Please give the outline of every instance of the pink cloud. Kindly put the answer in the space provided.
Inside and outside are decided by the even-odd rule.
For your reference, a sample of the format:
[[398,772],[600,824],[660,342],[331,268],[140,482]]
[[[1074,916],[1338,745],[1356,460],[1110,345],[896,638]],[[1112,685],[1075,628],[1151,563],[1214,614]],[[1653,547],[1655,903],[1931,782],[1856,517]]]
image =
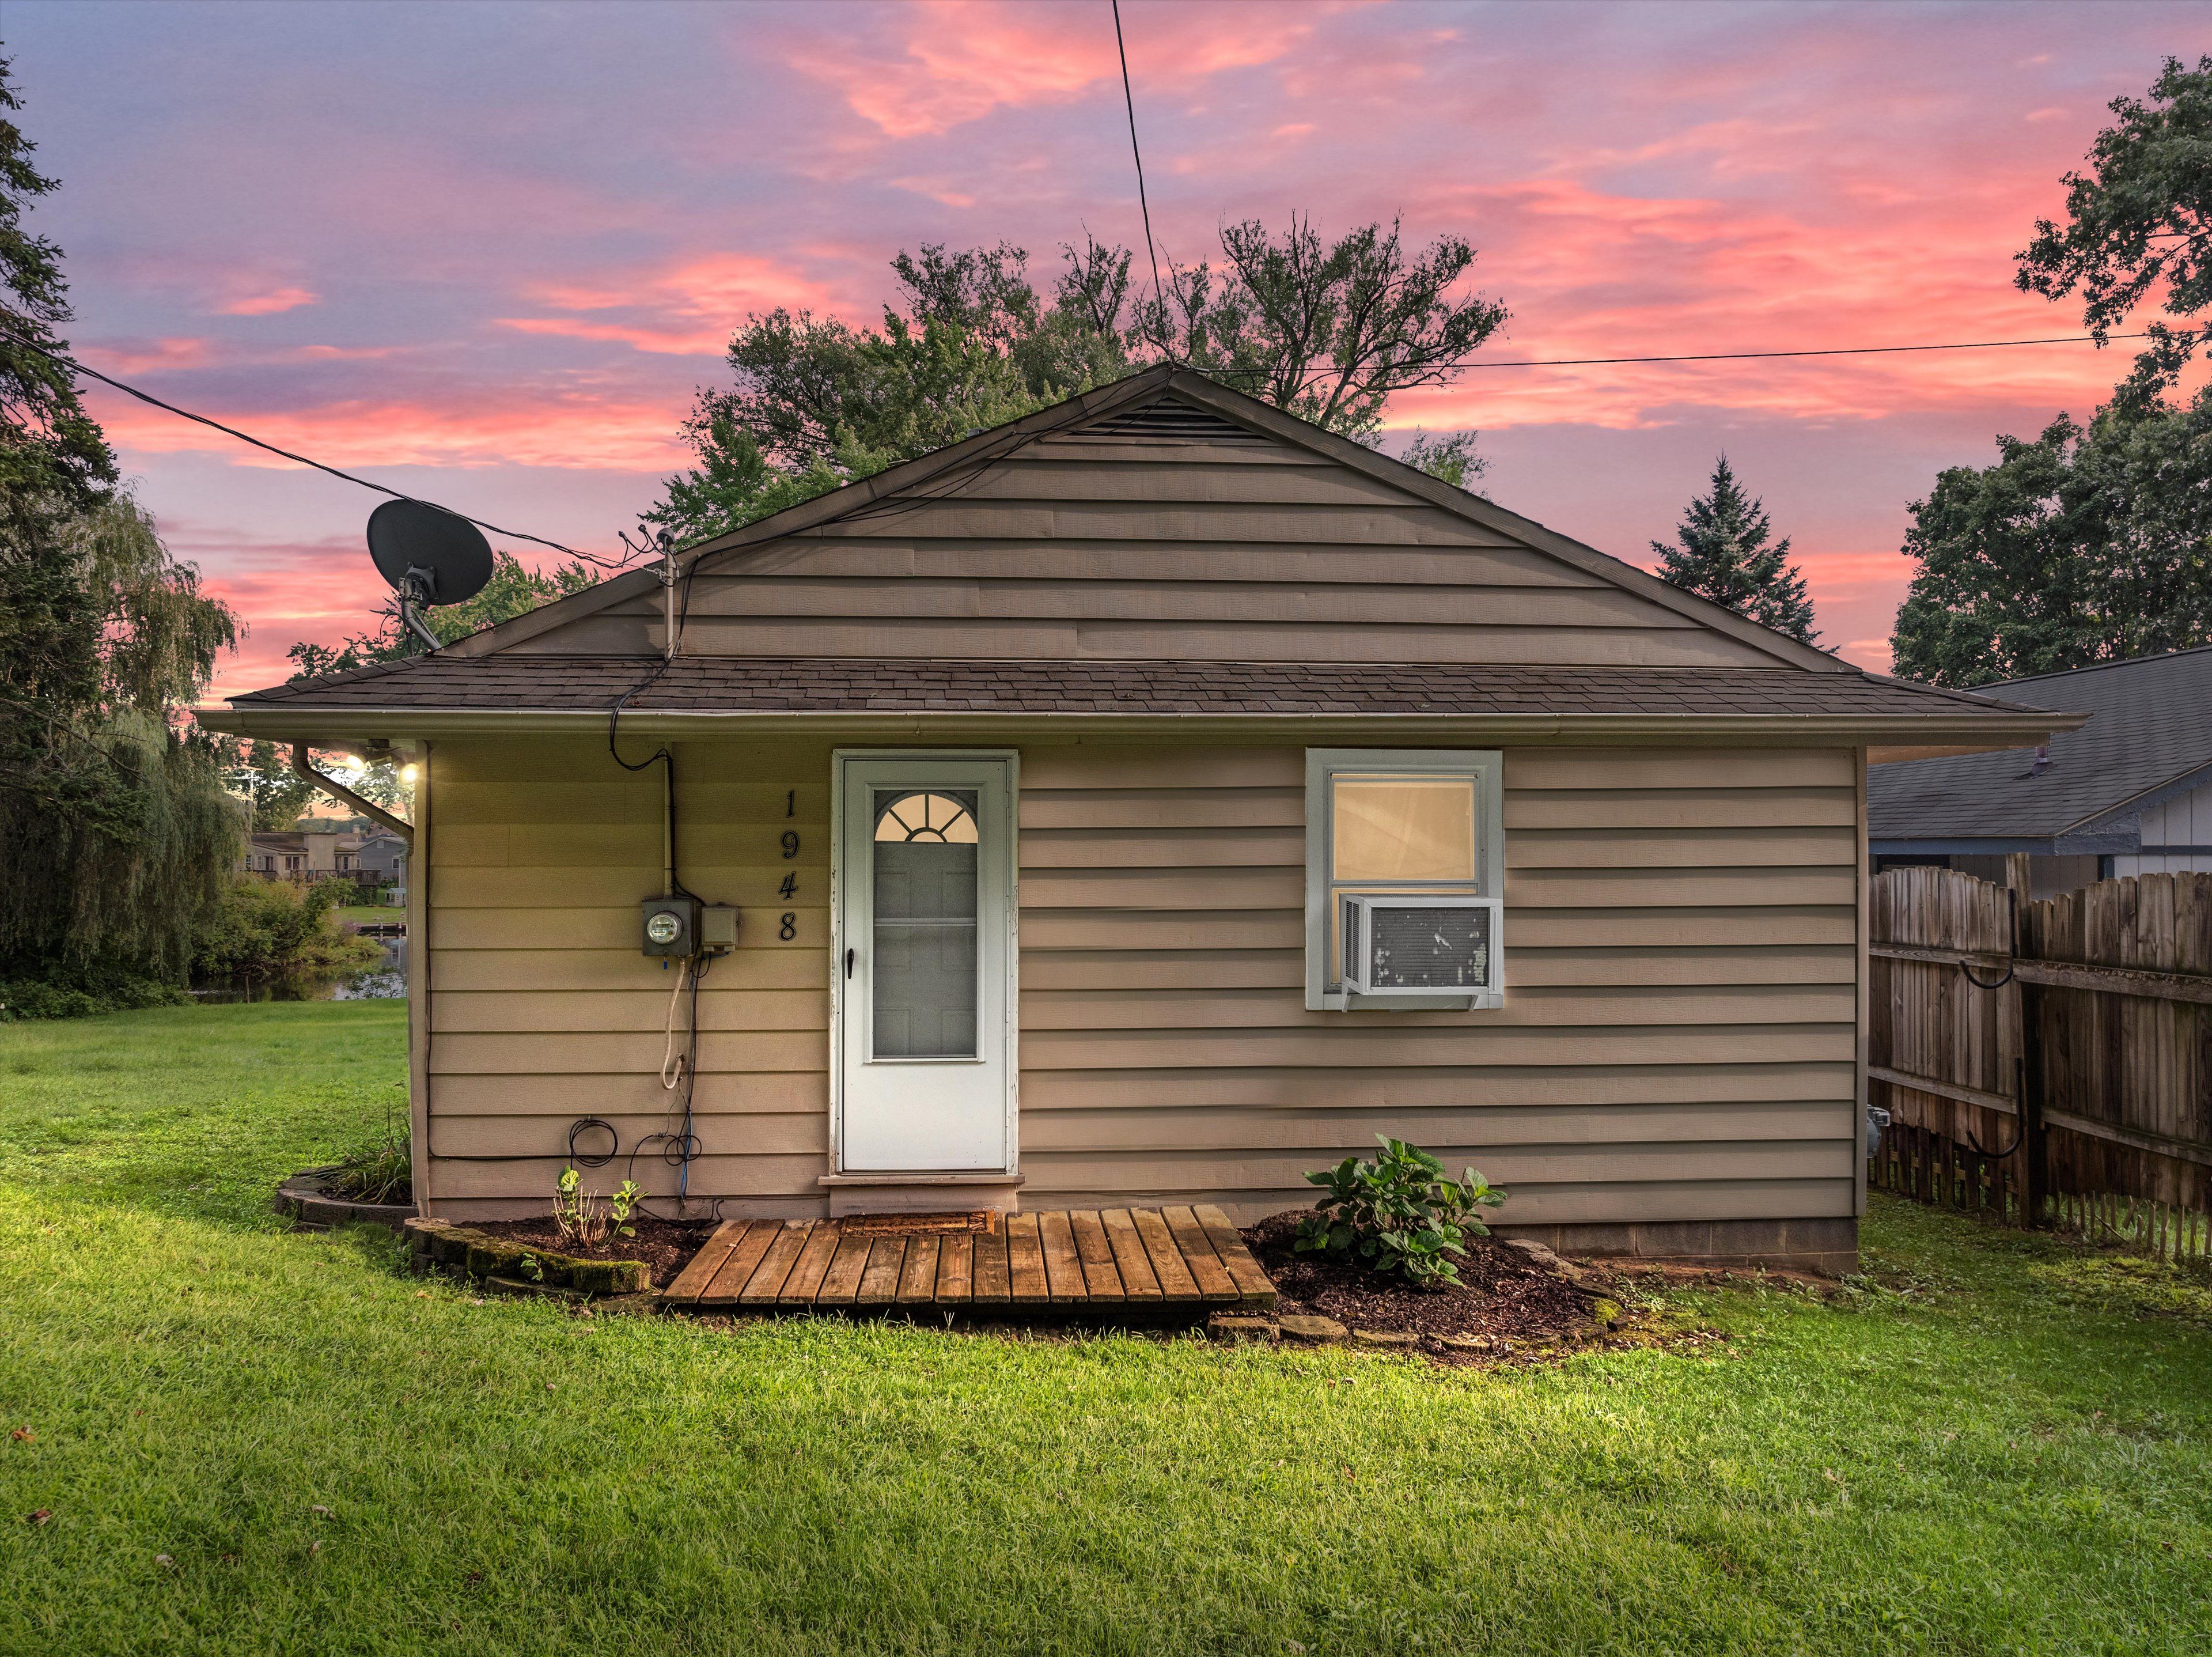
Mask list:
[[167,337],[151,340],[120,340],[88,344],[79,348],[81,357],[93,367],[120,375],[206,366],[215,360],[215,342],[198,337]]
[[499,326],[530,334],[626,344],[641,351],[657,354],[719,356],[727,345],[732,331],[729,326],[687,330],[627,326],[611,323],[593,323],[566,318],[497,318]]
[[319,295],[312,290],[295,286],[286,286],[240,297],[216,308],[217,315],[255,316],[281,313],[319,302]]
[[[477,467],[517,466],[662,472],[688,458],[677,429],[678,411],[665,403],[620,401],[575,390],[533,393],[519,388],[455,402],[353,399],[307,406],[240,412],[204,404],[199,410],[270,442],[342,467],[413,466]],[[208,429],[94,387],[91,399],[104,427],[117,445],[143,454],[214,453],[239,466],[293,469],[293,464]]]
[[688,256],[672,266],[611,283],[541,284],[528,289],[530,296],[557,309],[572,312],[628,311],[639,320],[590,322],[572,317],[495,319],[501,327],[534,335],[617,343],[652,354],[720,356],[732,334],[749,314],[782,308],[853,314],[848,283],[820,281],[776,260],[738,251]]
[[[906,9],[904,34],[889,45],[844,32],[794,40],[787,54],[793,67],[835,88],[854,113],[889,138],[908,140],[941,134],[999,110],[1071,99],[1121,76],[1110,19],[1103,9],[920,0]],[[1132,79],[1150,86],[1185,87],[1230,70],[1274,63],[1309,35],[1333,6],[1218,5],[1145,9],[1129,20],[1143,28],[1129,55]]]

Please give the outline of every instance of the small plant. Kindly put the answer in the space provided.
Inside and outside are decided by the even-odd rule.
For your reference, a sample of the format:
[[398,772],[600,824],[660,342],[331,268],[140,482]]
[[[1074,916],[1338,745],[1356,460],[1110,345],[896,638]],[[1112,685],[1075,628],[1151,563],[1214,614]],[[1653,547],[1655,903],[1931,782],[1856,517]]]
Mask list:
[[533,1282],[543,1282],[545,1277],[543,1264],[533,1252],[525,1250],[517,1263],[517,1272],[522,1276]]
[[1349,1156],[1334,1169],[1305,1174],[1306,1179],[1328,1190],[1299,1229],[1293,1248],[1340,1260],[1354,1259],[1377,1274],[1399,1273],[1415,1286],[1431,1289],[1460,1284],[1457,1266],[1450,1256],[1463,1254],[1466,1235],[1487,1236],[1488,1228],[1473,1211],[1479,1207],[1498,1208],[1506,1198],[1471,1167],[1456,1184],[1444,1178],[1443,1166],[1436,1157],[1401,1140],[1377,1134],[1384,1150],[1370,1162]]
[[380,1139],[342,1159],[323,1179],[324,1188],[331,1194],[364,1203],[403,1204],[412,1203],[410,1145],[407,1132],[387,1130]]
[[636,1234],[631,1222],[642,1194],[641,1190],[634,1180],[625,1179],[608,1200],[613,1228],[621,1235],[633,1237]]
[[582,1190],[580,1175],[574,1167],[565,1167],[556,1181],[555,1218],[556,1228],[564,1243],[588,1247],[602,1242],[608,1234],[610,1218],[598,1198]]

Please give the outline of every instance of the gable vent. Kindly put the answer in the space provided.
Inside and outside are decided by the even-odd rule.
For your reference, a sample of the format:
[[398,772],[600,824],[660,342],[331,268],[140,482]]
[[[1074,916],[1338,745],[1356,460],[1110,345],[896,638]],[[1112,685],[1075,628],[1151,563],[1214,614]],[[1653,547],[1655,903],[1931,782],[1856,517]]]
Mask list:
[[1213,445],[1260,446],[1273,441],[1213,412],[1169,398],[1135,409],[1114,413],[1068,435],[1088,441],[1102,437],[1156,442],[1198,442]]

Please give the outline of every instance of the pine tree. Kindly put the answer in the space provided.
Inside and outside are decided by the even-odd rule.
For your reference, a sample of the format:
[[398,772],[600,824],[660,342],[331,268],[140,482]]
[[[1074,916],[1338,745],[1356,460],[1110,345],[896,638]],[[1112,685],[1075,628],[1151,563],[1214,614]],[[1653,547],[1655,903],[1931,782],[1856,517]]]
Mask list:
[[1650,543],[1661,560],[1660,574],[1671,583],[1722,605],[1757,623],[1809,644],[1817,639],[1813,606],[1802,571],[1786,561],[1791,541],[1786,537],[1771,545],[1771,523],[1761,501],[1745,493],[1723,454],[1716,464],[1708,496],[1693,499],[1677,532],[1679,545]]

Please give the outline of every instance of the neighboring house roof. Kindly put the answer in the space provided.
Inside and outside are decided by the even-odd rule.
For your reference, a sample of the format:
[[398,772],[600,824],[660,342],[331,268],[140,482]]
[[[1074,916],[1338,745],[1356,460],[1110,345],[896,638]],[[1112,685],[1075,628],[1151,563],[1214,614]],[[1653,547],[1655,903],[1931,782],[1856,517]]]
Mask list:
[[[1012,716],[1110,721],[1389,720],[1524,722],[1500,728],[1632,730],[1634,722],[1735,729],[1760,720],[1908,746],[2037,740],[2067,718],[1874,676],[1400,462],[1186,370],[1159,367],[1125,379],[687,549],[678,558],[686,651],[664,665],[655,647],[664,597],[657,570],[633,570],[414,660],[253,691],[205,719],[213,728],[295,738],[579,728],[610,716],[686,729],[695,719],[787,721],[827,714],[975,721]],[[1243,495],[1222,479],[1269,472],[1284,486]],[[1178,443],[1204,449],[1205,466],[1159,466]],[[779,637],[814,640],[821,648],[765,654]],[[1000,562],[991,575],[962,564],[981,546]],[[1180,494],[1146,491],[1173,472]]]
[[2212,646],[1980,686],[1981,692],[2016,704],[2085,711],[2089,723],[2050,739],[2048,768],[2036,773],[2033,750],[2018,749],[1881,765],[1869,771],[1869,836],[1876,852],[2034,850],[2062,853],[2130,851],[2140,846],[2136,819],[2142,811],[2212,779]]

